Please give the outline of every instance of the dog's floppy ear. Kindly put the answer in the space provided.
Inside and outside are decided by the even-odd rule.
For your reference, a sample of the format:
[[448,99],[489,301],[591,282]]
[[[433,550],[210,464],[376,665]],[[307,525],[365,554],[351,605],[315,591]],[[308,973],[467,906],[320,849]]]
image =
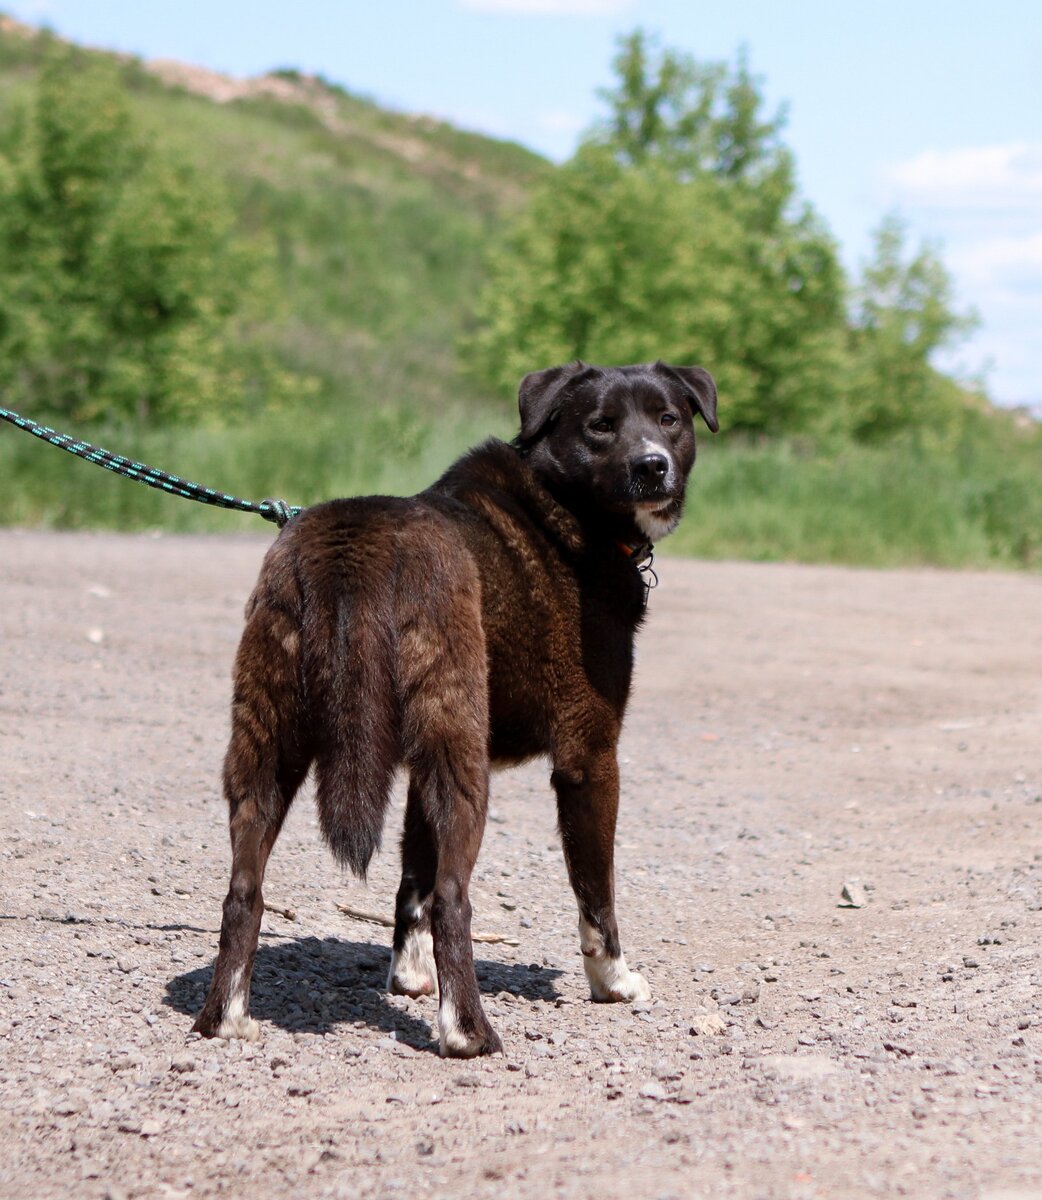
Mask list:
[[591,374],[596,370],[579,360],[565,365],[553,367],[529,373],[522,379],[519,389],[519,409],[521,421],[520,441],[531,442],[556,416],[567,387],[581,376]]
[[708,371],[698,366],[682,367],[674,367],[660,361],[655,364],[656,370],[680,382],[686,394],[693,413],[699,413],[710,430],[715,433],[720,430],[716,415],[717,399],[717,392],[714,380]]

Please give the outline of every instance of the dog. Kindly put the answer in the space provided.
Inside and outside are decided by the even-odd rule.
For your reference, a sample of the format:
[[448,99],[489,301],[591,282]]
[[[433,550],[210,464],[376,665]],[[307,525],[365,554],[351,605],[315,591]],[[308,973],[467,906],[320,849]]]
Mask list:
[[232,865],[213,980],[194,1029],[206,1036],[257,1038],[260,1029],[249,1015],[250,982],[263,910],[262,883],[266,862],[297,789],[314,767],[321,831],[338,860],[363,877],[380,841],[394,771],[403,764],[409,775],[388,989],[414,997],[438,992],[439,1049],[444,1056],[469,1057],[503,1050],[481,1006],[472,953],[468,888],[485,824],[490,766],[548,756],[566,865],[579,908],[579,940],[593,1000],[637,1002],[651,997],[648,983],[624,960],[615,913],[613,855],[619,788],[617,745],[631,682],[634,636],[645,614],[646,590],[642,572],[653,543],[677,527],[695,454],[694,418],[718,431],[716,384],[704,368],[650,364],[603,368],[579,362],[526,374],[519,389],[520,432],[511,444],[492,439],[461,457],[436,484],[413,498],[371,497],[335,500],[306,509],[289,522],[269,549],[248,606],[235,664],[231,736],[223,770],[232,844]]

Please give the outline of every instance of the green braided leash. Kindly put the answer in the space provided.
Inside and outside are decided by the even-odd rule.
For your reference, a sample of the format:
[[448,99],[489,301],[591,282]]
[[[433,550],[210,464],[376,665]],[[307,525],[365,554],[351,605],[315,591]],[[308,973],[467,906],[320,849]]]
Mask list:
[[260,502],[253,502],[205,487],[160,470],[112,453],[104,449],[70,437],[0,406],[0,418],[50,444],[120,475],[164,492],[225,509],[256,513],[281,528],[302,510],[300,506],[291,506],[284,500],[268,498]]

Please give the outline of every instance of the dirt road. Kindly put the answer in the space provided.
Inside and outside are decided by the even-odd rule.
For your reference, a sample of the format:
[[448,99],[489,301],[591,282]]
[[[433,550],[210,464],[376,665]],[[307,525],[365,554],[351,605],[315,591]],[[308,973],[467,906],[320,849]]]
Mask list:
[[[230,667],[245,599],[268,540],[50,535],[0,532],[0,1196],[17,1197],[245,1196],[250,1197],[891,1197],[1042,1198],[1042,578],[663,561],[640,651],[637,685],[623,746],[624,801],[619,836],[619,909],[628,960],[650,978],[655,999],[636,1008],[588,1003],[545,767],[498,774],[474,895],[475,929],[518,941],[476,948],[488,1011],[506,1046],[506,1057],[465,1064],[439,1061],[432,1035],[433,1003],[385,996],[388,932],[340,913],[338,902],[389,914],[395,882],[397,808],[368,886],[342,876],[320,842],[309,796],[298,799],[269,867],[266,900],[296,915],[267,914],[253,993],[263,1039],[257,1044],[203,1042],[188,1033],[210,972],[229,861],[218,775],[227,725]],[[723,1036],[697,1032],[714,1010],[728,1022]],[[844,884],[861,907],[840,907]]]

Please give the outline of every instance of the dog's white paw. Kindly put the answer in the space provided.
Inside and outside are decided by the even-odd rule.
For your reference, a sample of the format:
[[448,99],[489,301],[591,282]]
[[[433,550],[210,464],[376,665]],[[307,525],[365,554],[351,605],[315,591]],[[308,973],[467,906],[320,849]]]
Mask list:
[[438,1015],[439,1037],[439,1051],[442,1057],[470,1058],[486,1054],[502,1053],[502,1045],[499,1038],[483,1018],[484,1031],[469,1035],[462,1029],[455,1006],[449,998],[443,996],[440,1002]]
[[252,1042],[258,1041],[260,1037],[260,1028],[258,1022],[250,1017],[248,1011],[248,985],[244,986],[244,971],[241,967],[233,977],[229,991],[229,997],[215,1036],[224,1039],[237,1038]]
[[433,939],[429,930],[409,932],[405,945],[400,953],[393,951],[387,984],[388,991],[393,994],[406,995],[414,998],[437,994],[437,975],[433,952]]
[[240,1039],[252,1042],[258,1041],[260,1037],[260,1027],[257,1021],[245,1014],[225,1015],[215,1035],[223,1039]]
[[584,965],[593,1000],[599,1002],[643,1002],[651,999],[651,988],[643,976],[627,967],[624,957],[612,958],[600,955],[584,956]]
[[603,935],[598,929],[581,916],[579,923],[580,945],[584,960],[584,967],[594,1002],[642,1002],[651,999],[651,989],[644,977],[628,968],[624,955],[610,956],[606,951]]

